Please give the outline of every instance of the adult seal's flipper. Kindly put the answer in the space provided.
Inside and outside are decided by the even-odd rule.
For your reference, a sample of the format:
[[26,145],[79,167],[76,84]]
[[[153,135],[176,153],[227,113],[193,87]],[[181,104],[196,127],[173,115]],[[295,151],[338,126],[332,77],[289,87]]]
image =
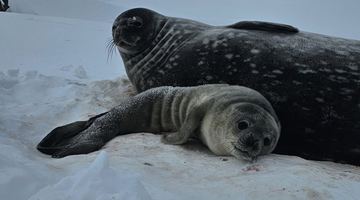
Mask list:
[[80,133],[85,130],[93,123],[95,119],[107,113],[108,112],[105,112],[90,118],[89,120],[85,121],[78,121],[62,126],[58,127],[53,130],[44,138],[42,140],[37,146],[37,149],[44,154],[53,155],[67,147],[68,144],[71,139]]
[[253,30],[257,30],[273,32],[288,33],[298,33],[299,31],[297,28],[290,25],[276,23],[257,21],[243,21],[239,22],[225,27],[237,29]]

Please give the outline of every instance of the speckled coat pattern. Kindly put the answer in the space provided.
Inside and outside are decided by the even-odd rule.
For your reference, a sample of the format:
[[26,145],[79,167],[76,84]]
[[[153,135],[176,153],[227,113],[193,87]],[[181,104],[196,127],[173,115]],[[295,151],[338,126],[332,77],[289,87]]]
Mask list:
[[153,38],[149,38],[148,46],[135,54],[128,54],[120,50],[129,78],[139,92],[163,85],[180,86],[189,86],[213,83],[224,83],[242,85],[257,90],[270,101],[278,114],[283,126],[281,139],[275,152],[302,156],[306,158],[341,161],[360,164],[360,41],[333,37],[301,31],[297,33],[280,32],[269,30],[249,30],[232,26],[212,26],[191,20],[164,16],[153,12],[157,16],[156,27],[157,31]]

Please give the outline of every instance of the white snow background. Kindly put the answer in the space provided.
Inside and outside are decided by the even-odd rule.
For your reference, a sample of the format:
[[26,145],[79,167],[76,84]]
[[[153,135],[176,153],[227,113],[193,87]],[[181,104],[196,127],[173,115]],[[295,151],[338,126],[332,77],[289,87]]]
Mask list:
[[116,53],[109,58],[106,49],[106,43],[111,37],[111,25],[116,16],[127,9],[135,7],[148,7],[166,15],[195,19],[216,25],[228,24],[242,20],[261,20],[287,23],[298,27],[302,30],[356,39],[360,39],[360,28],[358,24],[360,6],[357,0],[333,1],[307,0],[302,1],[268,0],[239,1],[235,0],[211,1],[202,0],[196,1],[120,0],[10,0],[11,12],[0,13],[0,200],[49,200],[72,199],[76,200],[141,199],[277,199],[360,199],[360,167],[324,162],[308,161],[295,156],[271,155],[263,157],[255,163],[249,163],[237,160],[231,157],[220,157],[212,155],[207,149],[195,144],[176,146],[161,144],[159,136],[143,133],[120,136],[108,143],[103,150],[86,155],[71,156],[61,159],[53,159],[36,151],[36,144],[50,131],[57,126],[79,120],[85,120],[90,116],[106,110],[118,104],[128,96],[129,85],[120,56]]

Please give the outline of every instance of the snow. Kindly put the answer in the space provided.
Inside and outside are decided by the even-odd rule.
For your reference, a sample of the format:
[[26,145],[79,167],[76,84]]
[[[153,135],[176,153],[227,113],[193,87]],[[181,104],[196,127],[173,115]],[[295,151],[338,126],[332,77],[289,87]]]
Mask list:
[[[230,1],[217,3],[205,1],[192,2],[188,1],[175,2],[154,0],[144,1],[86,0],[65,0],[61,1],[49,0],[10,0],[11,13],[0,13],[1,32],[0,67],[0,197],[7,200],[38,199],[199,199],[360,199],[360,167],[326,162],[309,161],[294,156],[274,155],[264,156],[254,163],[243,162],[231,157],[222,157],[216,156],[199,144],[192,143],[181,146],[161,144],[159,135],[145,133],[133,134],[118,137],[108,143],[102,150],[85,155],[70,156],[62,159],[53,159],[37,151],[34,146],[54,127],[79,120],[83,120],[119,104],[132,93],[120,56],[116,53],[109,57],[105,46],[111,37],[111,22],[118,14],[126,9],[139,6],[152,8],[167,15],[186,17],[216,24],[228,24],[237,19],[250,19],[263,18],[270,21],[281,21],[307,28],[311,31],[359,39],[360,29],[353,26],[358,17],[355,12],[359,6],[355,1],[344,2],[341,8],[335,3],[328,3],[323,7],[318,3],[307,0],[302,4],[273,1],[271,5],[263,1],[267,9],[254,6],[261,1]],[[331,12],[318,13],[320,17],[307,21],[320,8],[335,8],[347,10],[343,15],[336,15]],[[343,20],[350,23],[334,23]],[[321,22],[321,26],[311,27]],[[299,15],[306,11],[307,15]],[[211,12],[216,8],[218,12]]]
[[118,175],[113,169],[109,167],[108,154],[103,150],[92,163],[87,167],[74,174],[63,178],[53,185],[47,186],[42,189],[30,198],[30,200],[46,200],[50,199],[55,200],[71,199],[85,200],[92,199],[103,200],[112,199],[147,200],[151,199],[138,177],[132,174],[127,174],[125,170],[122,175]]

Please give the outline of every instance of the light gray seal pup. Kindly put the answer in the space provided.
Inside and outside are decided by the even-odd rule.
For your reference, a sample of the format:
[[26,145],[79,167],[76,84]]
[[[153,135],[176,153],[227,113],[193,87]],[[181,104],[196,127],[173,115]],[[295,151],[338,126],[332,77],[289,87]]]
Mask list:
[[240,86],[231,86],[224,84],[218,84],[193,87],[160,87],[149,90],[130,98],[125,102],[107,112],[94,117],[86,121],[75,122],[55,129],[46,136],[37,146],[38,150],[53,157],[58,158],[74,154],[85,154],[100,149],[106,142],[119,135],[139,132],[164,133],[161,140],[168,144],[184,144],[190,137],[199,138],[215,155],[232,155],[240,159],[253,160],[262,155],[269,154],[275,147],[280,135],[280,123],[270,103],[259,93],[254,90]]
[[155,87],[168,85],[173,86],[190,86],[214,83],[225,83],[245,86],[257,90],[269,100],[280,118],[283,127],[282,136],[275,150],[276,153],[297,155],[306,158],[324,160],[331,160],[356,164],[360,164],[360,41],[333,37],[301,31],[292,26],[267,22],[245,21],[226,26],[214,26],[190,20],[165,16],[148,9],[138,8],[129,10],[121,14],[115,21],[113,25],[113,40],[124,62],[129,79],[139,92]]

